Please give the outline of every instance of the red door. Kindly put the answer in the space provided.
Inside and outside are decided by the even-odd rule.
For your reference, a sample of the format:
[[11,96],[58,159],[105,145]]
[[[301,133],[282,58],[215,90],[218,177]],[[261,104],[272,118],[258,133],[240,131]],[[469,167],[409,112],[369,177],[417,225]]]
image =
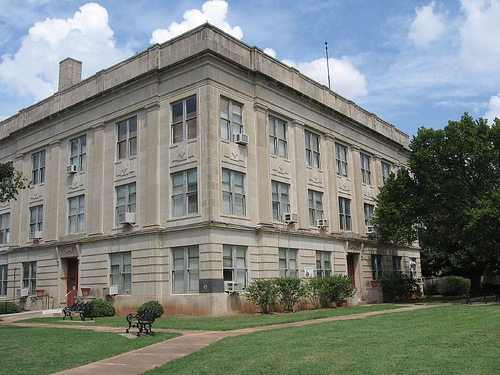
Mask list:
[[68,260],[68,266],[67,289],[67,305],[65,306],[71,307],[75,302],[75,298],[77,294],[78,288],[78,258],[72,258]]
[[347,268],[348,276],[351,277],[351,282],[354,287],[356,285],[355,274],[355,257],[354,259],[355,254],[351,253],[348,253],[347,256]]

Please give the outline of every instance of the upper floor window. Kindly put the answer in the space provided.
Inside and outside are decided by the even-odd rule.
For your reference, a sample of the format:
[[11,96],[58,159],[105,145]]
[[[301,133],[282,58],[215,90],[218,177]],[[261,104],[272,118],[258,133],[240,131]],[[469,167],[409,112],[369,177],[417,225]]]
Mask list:
[[75,139],[70,140],[70,165],[75,165],[78,171],[86,170],[87,160],[86,154],[87,150],[86,139],[86,134]]
[[296,249],[283,248],[279,248],[279,277],[292,277],[299,278],[298,255],[298,250]]
[[118,137],[117,147],[118,159],[122,159],[131,157],[137,155],[137,117],[133,117],[117,123],[117,127]]
[[285,183],[275,181],[271,181],[272,185],[272,203],[273,219],[278,221],[282,221],[282,213],[290,213],[290,185]]
[[349,231],[352,230],[352,220],[350,206],[351,200],[346,198],[340,197],[339,198],[339,216],[340,230],[345,230]]
[[363,183],[369,185],[371,185],[371,157],[363,153],[360,153],[361,168],[362,182]]
[[192,169],[172,174],[172,216],[175,217],[183,216],[189,214],[198,212],[198,195],[197,172],[197,168]]
[[317,226],[317,219],[324,219],[323,205],[322,201],[323,193],[313,190],[308,190],[309,213],[310,221],[310,226]]
[[222,173],[223,206],[223,212],[237,215],[246,216],[246,204],[244,180],[246,176],[242,173],[222,168]]
[[173,293],[180,293],[199,292],[199,250],[198,246],[185,246],[183,247],[177,247],[172,249],[172,281],[173,279],[172,287]]
[[39,232],[43,231],[43,205],[39,205],[30,208],[30,239],[34,239],[35,237],[35,232]]
[[0,296],[6,296],[7,294],[7,290],[8,272],[8,266],[6,265],[0,265]]
[[372,219],[374,211],[374,205],[366,203],[364,203],[364,209],[365,227],[367,228],[367,232],[368,232],[370,227],[373,227]]
[[331,261],[331,253],[326,251],[316,251],[316,262],[317,276],[320,277],[331,276],[332,272]]
[[338,143],[335,143],[336,153],[337,174],[343,176],[347,177],[348,175],[348,163],[347,159],[348,151],[347,147]]
[[0,214],[0,244],[9,244],[10,242],[10,213]]
[[287,141],[287,123],[284,121],[273,116],[269,116],[269,147],[271,154],[273,154],[284,158],[288,158]]
[[31,261],[29,262],[23,262],[22,265],[23,274],[22,275],[22,288],[28,289],[30,295],[34,295],[36,290],[37,278],[37,261]]
[[45,150],[43,150],[32,154],[32,181],[34,185],[41,183],[43,183],[45,178]]
[[382,277],[382,255],[374,254],[372,254],[371,257],[372,275],[372,279],[375,280],[380,280]]
[[242,287],[246,287],[247,273],[246,247],[241,246],[237,246],[223,245],[223,275],[224,281],[230,281],[242,283]]
[[178,143],[189,139],[193,139],[197,137],[197,106],[196,95],[172,104],[172,144]]
[[128,213],[126,212],[135,213],[136,211],[136,182],[116,187],[116,194],[117,198],[116,203],[116,222],[119,222],[118,216],[122,213]]
[[221,96],[220,101],[220,111],[221,137],[228,140],[233,141],[234,136],[238,134],[243,133],[243,105]]
[[400,256],[394,256],[392,257],[393,265],[393,273],[396,275],[401,275],[402,273],[402,257]]
[[381,164],[382,173],[382,177],[383,183],[389,178],[391,171],[391,165],[382,161]]
[[68,199],[68,233],[80,233],[85,231],[85,195],[74,197]]
[[305,140],[306,158],[306,162],[308,166],[320,168],[320,136],[305,129]]
[[131,279],[132,269],[131,252],[122,252],[118,253],[110,253],[110,281],[112,286],[118,286],[118,294],[131,294],[131,289],[132,281]]

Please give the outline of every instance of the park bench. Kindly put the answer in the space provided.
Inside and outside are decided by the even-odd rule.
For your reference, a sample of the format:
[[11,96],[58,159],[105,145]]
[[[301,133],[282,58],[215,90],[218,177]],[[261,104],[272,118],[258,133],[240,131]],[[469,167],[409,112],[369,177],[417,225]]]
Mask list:
[[[495,302],[499,302],[500,300],[500,285],[495,284],[491,283],[486,283],[482,285],[482,292],[483,298],[485,305],[487,302],[487,296],[494,295],[495,297]],[[471,293],[469,291],[466,296],[466,304],[472,305]]]
[[155,320],[159,315],[159,310],[155,307],[148,307],[141,312],[136,314],[129,314],[126,318],[128,324],[128,328],[126,329],[126,333],[129,333],[130,329],[134,327],[139,329],[137,336],[139,336],[143,333],[149,335],[154,335],[154,332],[152,330],[152,326]]
[[79,301],[74,303],[71,307],[66,307],[62,310],[64,314],[63,321],[67,316],[73,321],[73,314],[80,314],[80,320],[85,321],[86,318],[93,320],[93,306],[94,302],[90,301],[86,302]]

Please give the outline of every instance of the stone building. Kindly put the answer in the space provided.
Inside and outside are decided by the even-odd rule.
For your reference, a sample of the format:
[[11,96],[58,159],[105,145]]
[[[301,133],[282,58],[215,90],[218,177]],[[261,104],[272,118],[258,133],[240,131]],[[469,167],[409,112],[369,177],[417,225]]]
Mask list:
[[[81,62],[68,58],[60,63],[59,92],[0,123],[0,162],[12,161],[15,167],[33,180],[32,187],[20,192],[18,199],[0,206],[0,300],[15,298],[25,309],[65,306],[90,288],[90,298],[107,298],[119,312],[125,312],[150,299],[161,301],[167,314],[182,313],[215,315],[247,310],[244,294],[227,292],[243,289],[251,280],[283,276],[306,277],[338,273],[351,275],[358,290],[350,305],[382,301],[381,288],[370,283],[384,272],[403,272],[420,277],[420,254],[418,248],[382,246],[369,238],[375,196],[392,169],[405,164],[409,138],[398,129],[256,48],[248,46],[207,23],[165,43],[156,46],[81,81]],[[45,297],[35,297],[36,290]]]

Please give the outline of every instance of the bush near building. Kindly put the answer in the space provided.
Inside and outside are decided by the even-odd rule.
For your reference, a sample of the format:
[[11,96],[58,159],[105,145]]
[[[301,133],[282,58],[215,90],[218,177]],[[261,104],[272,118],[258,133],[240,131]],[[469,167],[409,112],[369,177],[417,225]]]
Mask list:
[[278,300],[283,307],[284,312],[293,312],[293,308],[296,303],[302,298],[306,297],[308,293],[307,285],[301,280],[297,278],[287,277],[279,278],[274,280],[274,284],[277,289],[278,293]]
[[21,312],[21,311],[20,307],[16,304],[12,302],[4,302],[0,303],[0,314],[10,314],[17,313]]
[[471,285],[471,280],[463,277],[455,276],[448,276],[440,278],[439,283],[439,294],[442,294],[444,296],[456,296],[466,294],[470,291]]
[[391,301],[405,301],[410,299],[414,296],[420,294],[420,288],[416,280],[407,275],[403,274],[385,274],[380,281],[383,290],[384,300]]
[[144,310],[150,307],[153,307],[158,309],[158,311],[157,318],[158,318],[164,314],[164,310],[162,305],[157,301],[152,300],[144,303],[136,309],[138,314],[142,313]]
[[273,280],[253,280],[245,290],[246,298],[251,301],[255,302],[259,307],[262,313],[266,314],[270,314],[276,303],[278,296],[278,291],[275,285]]
[[115,314],[115,309],[111,303],[107,301],[98,299],[94,301],[93,310],[94,317],[101,317],[114,316]]

